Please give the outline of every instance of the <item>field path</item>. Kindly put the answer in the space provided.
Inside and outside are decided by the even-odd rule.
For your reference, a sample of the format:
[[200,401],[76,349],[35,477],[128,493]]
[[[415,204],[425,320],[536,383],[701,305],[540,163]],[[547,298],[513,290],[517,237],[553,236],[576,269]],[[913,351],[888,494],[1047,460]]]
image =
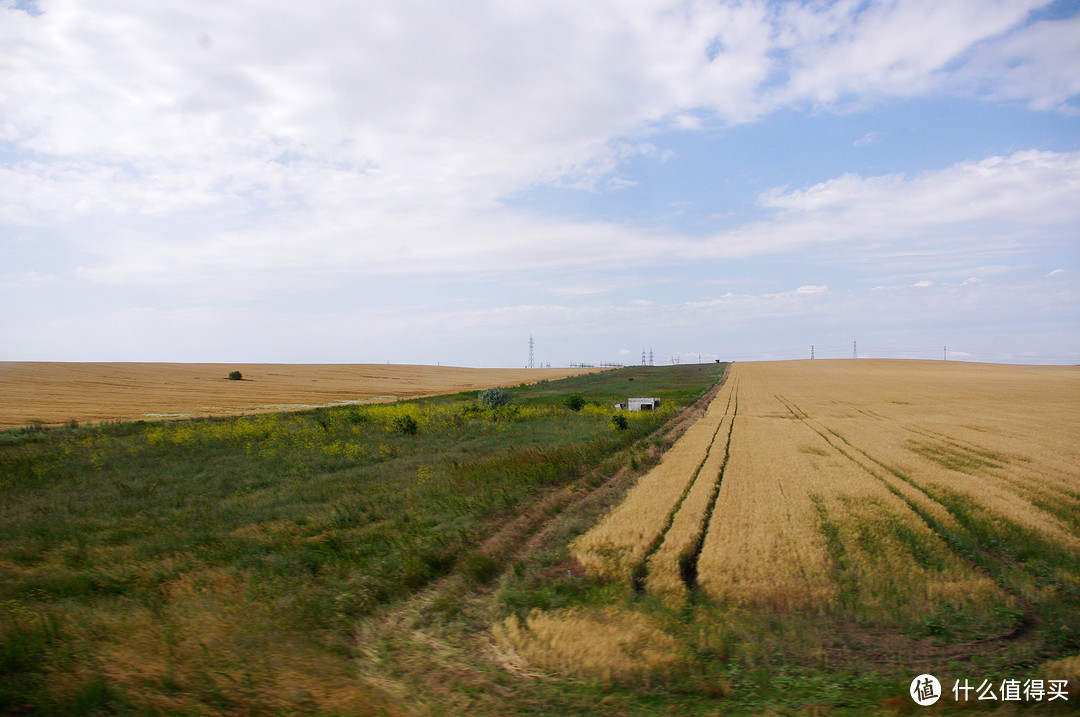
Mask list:
[[[118,420],[149,420],[290,410],[328,405],[395,400],[559,379],[603,369],[487,369],[379,364],[231,364],[0,362],[0,430],[21,427],[32,421],[56,425],[73,419],[82,423]],[[244,375],[241,381],[228,380],[227,375],[237,369]]]

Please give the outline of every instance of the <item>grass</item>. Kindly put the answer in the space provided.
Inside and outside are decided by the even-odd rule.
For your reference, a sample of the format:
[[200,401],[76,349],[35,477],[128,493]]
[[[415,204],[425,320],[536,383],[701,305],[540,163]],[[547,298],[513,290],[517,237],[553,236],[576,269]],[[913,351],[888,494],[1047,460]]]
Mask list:
[[[688,579],[686,600],[669,601],[658,579],[641,591],[619,571],[596,570],[599,580],[568,573],[540,579],[586,555],[580,548],[598,534],[626,533],[626,544],[653,545],[676,529],[670,520],[657,539],[634,506],[650,481],[643,479],[586,534],[530,572],[505,578],[500,595],[508,617],[499,637],[532,663],[618,685],[645,685],[684,713],[806,712],[836,714],[887,713],[912,707],[906,685],[919,671],[935,672],[947,689],[951,679],[986,676],[1041,679],[1071,668],[1078,649],[1080,567],[1071,536],[1052,520],[1068,514],[1070,477],[1055,467],[1055,456],[1071,450],[1070,429],[1077,417],[1062,408],[1051,431],[1033,415],[1033,426],[1013,426],[1009,396],[966,395],[968,377],[949,377],[956,386],[909,387],[910,401],[892,401],[893,379],[882,365],[809,367],[773,365],[735,367],[740,409],[731,434],[731,462],[726,464],[697,569],[682,571],[703,578],[701,589]],[[674,640],[675,662],[648,669],[649,659],[633,660],[635,641],[612,645],[604,625],[638,616]],[[1000,436],[1010,450],[992,450],[966,436],[953,439],[946,427],[952,412],[965,411],[964,400],[980,410],[980,440]],[[1058,396],[1074,391],[1071,374],[1059,373],[1052,394],[1031,397],[1052,407]],[[695,470],[688,463],[665,495],[685,495]],[[1022,430],[1047,451],[1040,455],[1014,453]],[[1055,507],[1038,517],[1027,497],[1035,486],[1041,503]],[[667,514],[667,502],[651,499],[655,524]],[[803,590],[802,584],[825,577],[832,590]],[[1072,705],[1061,701],[1039,710],[1063,713]],[[608,675],[599,670],[595,653],[607,654]],[[638,710],[660,709],[637,697]]]
[[[999,514],[1009,495],[997,482],[993,502],[983,501],[965,480],[997,481],[1003,471],[1060,471],[1038,497],[1067,517],[1070,477],[1037,457],[1020,462],[1021,441],[1006,436],[994,455],[982,444],[992,425],[950,443],[929,413],[934,435],[894,432],[890,443],[872,439],[864,426],[929,405],[914,388],[873,408],[880,418],[842,418],[856,413],[827,381],[806,379],[782,401],[744,379],[732,430],[708,431],[725,481],[708,486],[706,521],[732,521],[737,510],[758,510],[743,539],[785,504],[802,525],[784,531],[776,549],[817,540],[824,579],[837,588],[810,604],[743,601],[692,583],[677,602],[621,579],[591,577],[569,548],[633,493],[679,435],[677,413],[628,414],[628,431],[611,428],[612,404],[632,396],[659,396],[670,406],[687,405],[718,379],[718,366],[635,367],[512,389],[513,403],[493,410],[478,405],[475,391],[416,401],[215,420],[23,429],[0,434],[0,714],[717,714],[873,714],[908,710],[907,685],[916,673],[932,671],[948,690],[953,678],[1043,678],[1075,673],[1080,609],[1077,554],[1045,532]],[[950,578],[970,572],[981,576],[994,599],[975,605]],[[755,456],[766,452],[774,469],[767,499],[754,504]],[[1076,703],[1039,704],[1038,714],[1062,714]],[[761,568],[763,576],[799,564],[775,560]],[[708,552],[695,518],[685,535],[699,531],[693,552]],[[576,411],[564,399],[576,393],[586,402]],[[679,533],[669,509],[659,521]],[[916,448],[950,445],[950,455]],[[751,425],[776,432],[753,438]]]
[[[554,491],[586,491],[599,465],[612,472],[624,466],[628,449],[644,455],[648,439],[670,415],[634,414],[624,432],[611,429],[608,397],[621,395],[627,383],[617,371],[560,384],[513,388],[514,403],[491,410],[477,403],[474,392],[417,401],[221,419],[18,430],[0,434],[0,708],[33,714],[84,714],[99,710],[143,713],[240,711],[286,713],[316,705],[320,711],[354,713],[373,699],[353,681],[355,661],[370,647],[356,642],[356,623],[409,600],[438,580],[455,575],[478,590],[498,579],[508,555],[476,549],[529,506]],[[686,401],[715,381],[716,366],[652,371],[649,391],[674,405]],[[574,412],[562,400],[573,392],[592,403]],[[664,390],[663,374],[670,372],[672,389]]]

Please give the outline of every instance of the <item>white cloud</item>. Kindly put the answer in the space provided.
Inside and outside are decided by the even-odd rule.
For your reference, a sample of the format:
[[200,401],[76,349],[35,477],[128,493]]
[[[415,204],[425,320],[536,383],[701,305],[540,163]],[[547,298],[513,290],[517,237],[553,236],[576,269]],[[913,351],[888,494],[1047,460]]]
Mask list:
[[862,3],[846,1],[825,5],[786,3],[778,7],[778,45],[789,52],[790,80],[776,90],[777,100],[784,103],[805,101],[826,105],[852,100],[865,101],[888,96],[909,96],[937,89],[945,77],[943,70],[976,43],[1003,33],[1022,21],[1032,9],[1046,4],[1046,0],[1001,0],[942,2],[931,0],[911,0],[907,2]]
[[918,287],[922,288],[934,286],[934,282],[929,280],[921,280],[913,284],[914,287]]
[[[561,298],[613,294],[627,277],[594,274],[822,249],[832,261],[927,276],[927,256],[943,270],[979,276],[974,267],[1010,264],[1016,253],[1038,246],[1071,246],[1080,218],[1074,195],[1080,179],[1080,154],[1022,151],[907,176],[843,174],[810,187],[772,190],[759,199],[768,216],[707,237],[640,230],[624,223],[550,218],[504,206],[505,197],[542,185],[602,192],[633,186],[618,170],[636,157],[670,157],[647,140],[660,126],[694,132],[756,119],[776,109],[809,104],[833,108],[947,90],[1061,111],[1077,93],[1077,19],[1021,25],[1036,0],[787,3],[647,0],[531,3],[325,2],[317,11],[297,3],[193,0],[182,4],[115,1],[39,0],[40,15],[0,5],[0,230],[39,231],[63,246],[64,266],[42,257],[36,266],[10,271],[6,280],[40,286],[43,277],[116,292],[158,290],[207,303],[359,285],[383,277],[497,277],[507,285],[529,278]],[[722,305],[777,314],[831,298],[840,282],[815,274],[788,283],[828,280],[833,289],[809,284],[778,294],[720,297]],[[481,307],[435,319],[509,326],[521,321],[556,321],[577,308],[531,305],[507,310]],[[588,318],[593,329],[607,325],[609,308],[598,308]],[[175,313],[164,316],[193,331],[201,319]],[[659,311],[664,302],[643,300],[626,310]],[[559,282],[567,268],[593,275]],[[861,147],[877,138],[872,131],[854,142]],[[322,323],[335,331],[352,317]],[[148,324],[163,317],[138,314]]]
[[853,142],[853,146],[860,147],[868,146],[876,141],[880,134],[877,132],[869,132]]
[[900,175],[865,177],[849,173],[799,191],[774,190],[760,195],[759,203],[779,211],[775,219],[745,227],[725,238],[733,254],[788,250],[811,245],[873,242],[871,246],[885,260],[903,259],[881,249],[903,241],[906,254],[924,256],[934,253],[963,253],[964,259],[1000,257],[1032,246],[1063,246],[1074,240],[1073,228],[1080,222],[1080,208],[1071,198],[1080,182],[1080,153],[1021,151],[1006,157],[997,156],[921,173],[910,178]]
[[[773,217],[702,238],[644,231],[621,224],[550,219],[520,211],[432,201],[422,212],[412,207],[408,195],[382,195],[377,171],[364,174],[300,166],[271,168],[262,179],[256,201],[276,208],[264,221],[223,229],[252,199],[238,193],[212,207],[217,211],[154,233],[126,228],[95,236],[91,232],[77,240],[94,259],[83,264],[82,278],[121,285],[171,285],[196,291],[276,291],[305,282],[342,282],[355,275],[537,273],[560,267],[604,266],[612,270],[690,263],[725,257],[750,257],[829,246],[835,261],[866,262],[869,257],[895,271],[906,267],[925,272],[928,257],[934,257],[938,270],[966,272],[1038,246],[1067,245],[1080,218],[1070,187],[1080,184],[1080,153],[1021,152],[905,177],[898,175],[863,177],[850,173],[805,189],[764,193],[760,204],[777,212]],[[82,201],[100,202],[145,200],[146,212],[169,204],[168,185],[141,184],[132,177],[111,196],[88,191]],[[32,190],[48,196],[58,215],[75,218],[79,182],[62,192],[62,183],[49,174],[50,190],[35,190],[12,173],[5,186],[13,197]],[[290,197],[288,185],[296,180],[320,189],[306,200]],[[590,282],[560,290],[579,295],[609,290]],[[195,207],[202,196],[196,186],[175,192]],[[22,203],[12,203],[9,211],[27,211]]]
[[1006,35],[993,38],[975,47],[970,58],[951,79],[950,83],[975,94],[998,100],[1024,100],[1033,110],[1057,110],[1075,114],[1079,109],[1068,101],[1080,92],[1080,14],[1067,19],[1037,22]]
[[679,129],[690,130],[697,130],[702,128],[702,119],[694,115],[684,114],[679,114],[674,117],[675,124]]

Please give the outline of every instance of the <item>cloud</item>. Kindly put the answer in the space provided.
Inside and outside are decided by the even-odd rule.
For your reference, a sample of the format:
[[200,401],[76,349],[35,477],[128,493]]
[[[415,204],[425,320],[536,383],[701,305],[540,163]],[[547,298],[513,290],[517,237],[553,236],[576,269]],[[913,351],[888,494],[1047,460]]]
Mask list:
[[977,162],[964,162],[943,169],[927,171],[909,178],[903,175],[860,176],[851,172],[804,189],[788,191],[777,189],[761,194],[759,203],[778,212],[774,219],[750,225],[726,237],[733,252],[787,251],[804,246],[873,241],[873,247],[884,260],[905,260],[889,252],[886,247],[902,242],[908,255],[963,254],[963,262],[1006,256],[1035,245],[1064,247],[1073,240],[1071,227],[1080,222],[1080,209],[1069,198],[1080,179],[1080,153],[1021,151],[1008,156],[993,156]]
[[[973,277],[980,266],[1009,266],[1039,248],[1071,247],[1080,221],[1074,191],[1080,180],[1080,153],[1026,150],[911,174],[840,174],[820,183],[764,192],[753,216],[734,228],[703,236],[640,229],[625,221],[554,217],[507,206],[506,198],[539,186],[628,195],[640,189],[618,174],[630,161],[666,155],[648,140],[655,130],[676,127],[689,135],[756,120],[779,109],[811,106],[839,111],[892,98],[948,92],[1066,112],[1077,93],[1077,18],[1024,24],[1036,0],[789,3],[648,0],[526,3],[325,2],[317,12],[292,2],[182,3],[39,1],[37,15],[0,3],[0,233],[45,235],[64,263],[42,255],[6,278],[36,286],[40,277],[129,299],[159,291],[176,303],[250,302],[395,283],[486,280],[505,288],[529,280],[561,298],[612,297],[646,272],[782,254],[882,273],[938,278],[927,267]],[[427,306],[414,326],[451,319],[466,327],[547,319],[553,327],[571,311],[595,331],[605,326],[615,308],[522,304],[511,309],[476,306],[442,316]],[[795,306],[824,306],[844,282],[818,273],[791,278],[788,287],[819,280],[788,292],[719,297],[720,304],[779,315]],[[404,314],[327,318],[320,326],[334,332],[356,319],[392,329]],[[167,312],[139,320],[172,320],[193,331],[202,317]],[[682,302],[657,300],[625,309],[655,313]],[[862,147],[878,138],[872,131],[854,142]]]
[[[270,292],[313,281],[339,283],[358,275],[438,274],[523,276],[568,267],[604,266],[612,270],[679,265],[724,258],[751,257],[828,247],[833,261],[881,265],[891,271],[925,272],[930,261],[936,270],[968,272],[1040,247],[1067,246],[1080,215],[1069,188],[1080,182],[1080,153],[1022,152],[908,176],[896,175],[866,177],[849,173],[804,189],[774,190],[758,198],[770,217],[702,238],[652,232],[622,224],[546,218],[526,211],[433,201],[418,212],[407,196],[384,195],[377,171],[365,174],[300,165],[268,170],[254,196],[238,192],[216,204],[198,183],[169,194],[169,184],[139,183],[134,177],[118,185],[113,195],[89,191],[95,184],[77,175],[0,172],[0,186],[12,196],[43,196],[38,212],[53,210],[70,221],[115,202],[144,200],[144,212],[164,211],[172,200],[196,208],[202,200],[210,210],[164,228],[155,223],[149,232],[128,226],[95,235],[92,221],[83,226],[77,240],[87,257],[79,274],[87,280],[118,285],[170,285],[200,292]],[[227,227],[254,205],[272,207],[264,219]],[[304,182],[319,190],[304,198],[290,196],[291,182]],[[28,212],[31,199],[6,205],[11,212]],[[85,197],[76,196],[84,181],[90,182]],[[86,210],[77,210],[80,201],[92,203]],[[109,228],[108,216],[94,219]],[[580,294],[580,286],[564,290]]]
[[877,132],[869,132],[853,142],[853,146],[860,147],[868,146],[876,141],[876,139],[881,135]]
[[840,2],[827,5],[792,3],[781,4],[777,9],[778,46],[786,50],[789,80],[775,89],[775,101],[786,104],[808,101],[822,106],[854,101],[864,102],[888,96],[914,96],[938,89],[947,75],[944,70],[977,43],[1004,33],[1022,21],[1031,10],[1045,4],[1045,0],[998,0],[939,3],[931,0],[916,0],[900,3],[887,2],[873,3]]
[[972,49],[971,56],[950,79],[949,83],[961,90],[994,100],[1023,101],[1033,110],[1056,110],[1076,115],[1078,108],[1069,102],[1080,92],[1080,14],[1066,19],[1037,22],[1008,34],[992,38]]

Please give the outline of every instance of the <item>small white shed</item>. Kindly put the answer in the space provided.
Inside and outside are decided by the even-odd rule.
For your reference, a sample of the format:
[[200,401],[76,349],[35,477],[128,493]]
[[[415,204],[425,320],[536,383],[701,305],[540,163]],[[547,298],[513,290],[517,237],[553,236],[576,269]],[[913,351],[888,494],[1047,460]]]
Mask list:
[[645,411],[653,411],[659,408],[661,402],[661,398],[645,397],[639,398],[630,398],[625,402],[615,404],[615,408],[619,410],[626,410],[634,412]]

